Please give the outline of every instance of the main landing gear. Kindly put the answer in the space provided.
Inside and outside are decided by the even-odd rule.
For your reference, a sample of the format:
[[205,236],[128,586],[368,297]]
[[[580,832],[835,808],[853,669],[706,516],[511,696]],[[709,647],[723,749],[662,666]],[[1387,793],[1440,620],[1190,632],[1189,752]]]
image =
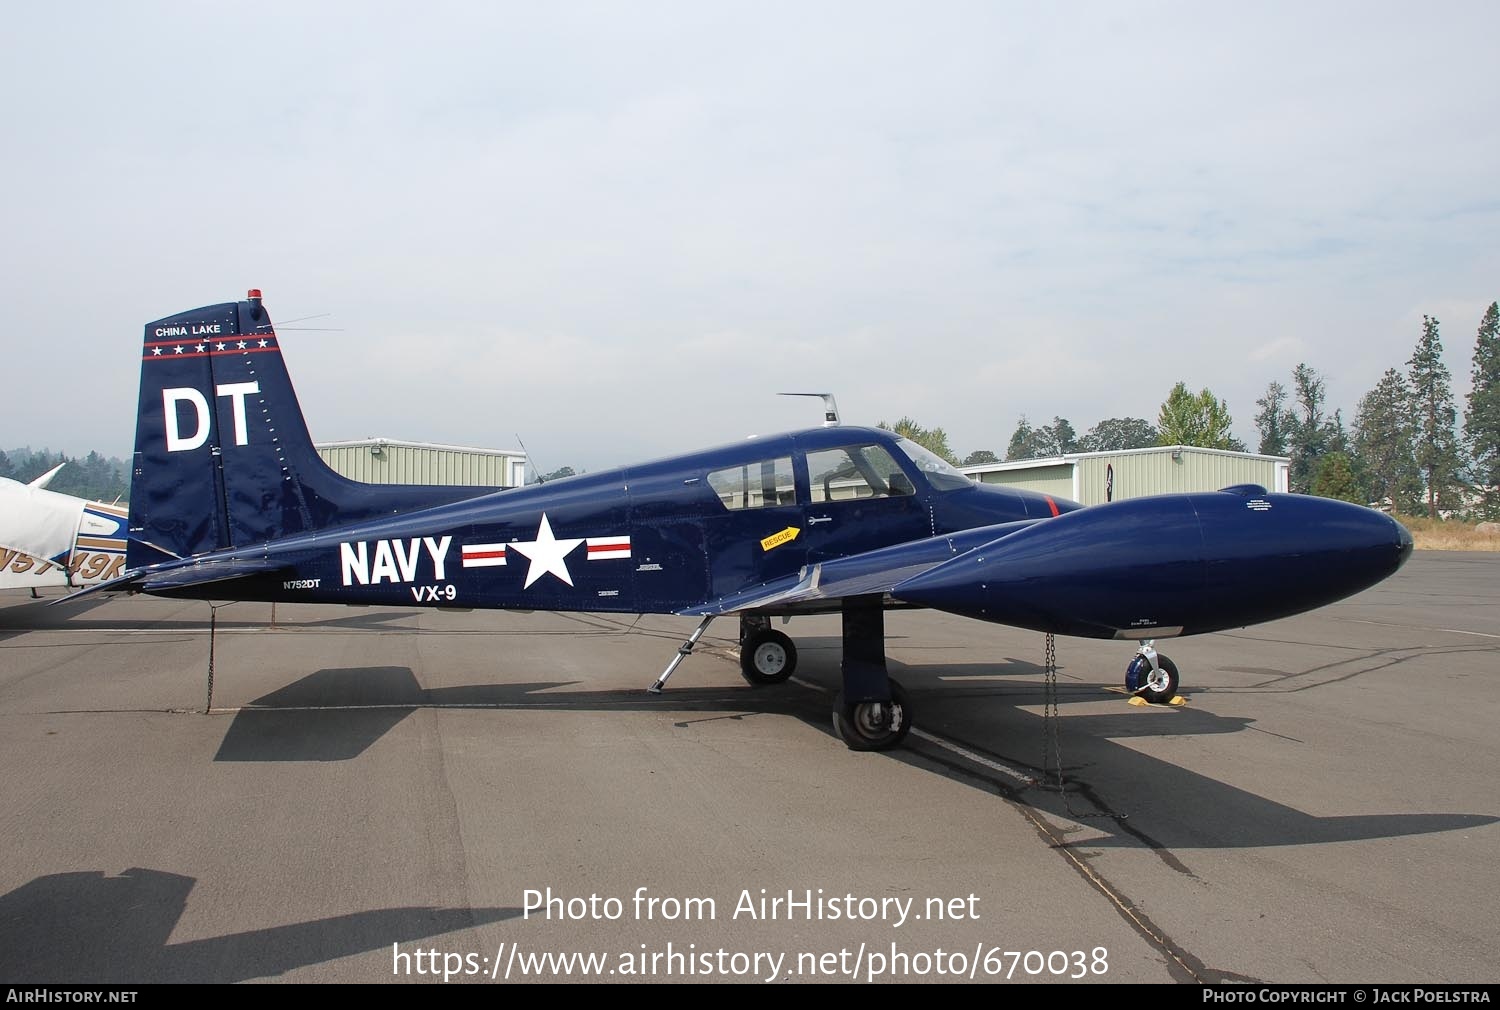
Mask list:
[[876,751],[894,748],[904,740],[912,726],[912,707],[901,685],[888,676],[884,646],[884,607],[881,595],[846,597],[842,602],[842,626],[843,652],[841,665],[842,689],[835,697],[833,711],[834,727],[851,751]]
[[1153,640],[1144,640],[1127,668],[1125,682],[1126,690],[1154,704],[1169,704],[1176,696],[1180,681],[1178,669],[1171,659],[1156,652]]
[[[842,688],[835,697],[832,718],[836,731],[850,749],[861,751],[886,750],[900,745],[912,726],[912,706],[901,686],[888,675],[884,647],[884,607],[881,595],[844,598],[842,602],[843,655],[841,665]],[[740,619],[740,659],[742,676],[755,687],[784,683],[793,675],[797,664],[797,650],[790,637],[771,628],[768,617],[743,614]],[[713,617],[706,617],[679,649],[666,671],[647,690],[659,694],[670,676],[701,639]]]
[[902,742],[911,728],[911,707],[904,690],[897,681],[888,679],[889,700],[850,702],[843,691],[836,696],[833,711],[833,722],[836,730],[849,749],[857,751],[874,751],[892,749]]

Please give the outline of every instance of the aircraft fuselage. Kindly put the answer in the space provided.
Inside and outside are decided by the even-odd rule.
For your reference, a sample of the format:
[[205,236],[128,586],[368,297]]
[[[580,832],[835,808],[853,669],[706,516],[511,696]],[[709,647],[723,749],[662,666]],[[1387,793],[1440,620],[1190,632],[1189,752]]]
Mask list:
[[[218,559],[265,559],[277,570],[236,580],[235,598],[363,605],[671,613],[800,572],[806,565],[982,525],[1051,517],[1078,508],[1073,502],[1008,488],[969,484],[955,487],[952,474],[940,474],[942,487],[883,430],[839,426],[784,434],[641,465],[506,490],[458,502],[214,553]],[[214,599],[214,584],[159,590],[164,595]]]

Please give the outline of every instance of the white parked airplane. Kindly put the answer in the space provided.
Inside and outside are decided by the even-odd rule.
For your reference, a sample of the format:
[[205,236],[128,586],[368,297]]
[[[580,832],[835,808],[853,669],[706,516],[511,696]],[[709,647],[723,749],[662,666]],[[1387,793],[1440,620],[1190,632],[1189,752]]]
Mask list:
[[0,590],[87,586],[119,575],[124,570],[128,510],[123,506],[89,501],[44,488],[61,466],[27,484],[0,477]]

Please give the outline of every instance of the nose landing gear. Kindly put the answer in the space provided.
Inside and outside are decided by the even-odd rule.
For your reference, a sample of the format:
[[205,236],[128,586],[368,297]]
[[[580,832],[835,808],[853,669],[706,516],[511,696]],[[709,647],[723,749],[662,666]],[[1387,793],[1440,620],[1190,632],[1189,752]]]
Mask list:
[[1169,704],[1176,696],[1180,681],[1178,669],[1171,659],[1155,651],[1154,640],[1146,640],[1141,643],[1138,652],[1127,667],[1125,682],[1126,690],[1153,704]]

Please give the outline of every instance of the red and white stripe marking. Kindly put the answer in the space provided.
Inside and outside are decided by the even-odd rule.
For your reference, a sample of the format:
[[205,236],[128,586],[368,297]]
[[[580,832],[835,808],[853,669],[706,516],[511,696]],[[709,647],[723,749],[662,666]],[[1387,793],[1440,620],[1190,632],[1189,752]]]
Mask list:
[[587,552],[588,560],[621,559],[627,559],[631,557],[630,536],[623,536],[587,538]]
[[462,564],[464,568],[506,566],[506,546],[503,542],[497,544],[467,544],[462,547]]

